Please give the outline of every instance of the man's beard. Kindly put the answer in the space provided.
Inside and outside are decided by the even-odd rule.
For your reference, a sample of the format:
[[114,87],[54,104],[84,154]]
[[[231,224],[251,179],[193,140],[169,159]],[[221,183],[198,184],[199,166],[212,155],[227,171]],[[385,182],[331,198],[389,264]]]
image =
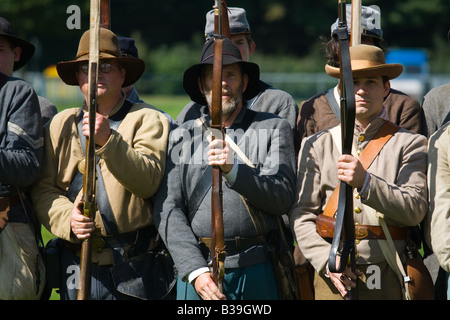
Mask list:
[[[225,100],[222,100],[222,115],[224,116],[228,116],[232,114],[238,107],[241,101],[241,98],[231,97],[230,97]],[[209,106],[212,106],[212,90],[210,93],[205,96],[207,102]]]

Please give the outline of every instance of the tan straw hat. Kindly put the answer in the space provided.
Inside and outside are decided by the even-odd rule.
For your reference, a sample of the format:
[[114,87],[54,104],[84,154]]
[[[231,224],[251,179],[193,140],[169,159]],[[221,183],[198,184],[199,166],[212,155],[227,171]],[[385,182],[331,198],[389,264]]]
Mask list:
[[[388,78],[389,80],[398,77],[403,71],[403,66],[400,64],[386,64],[384,53],[381,49],[375,46],[361,44],[350,47],[351,64],[353,77],[363,77],[384,76]],[[331,76],[336,78],[340,78],[340,68],[331,66],[327,64],[325,68],[326,73]]]
[[[138,58],[127,56],[122,56],[118,39],[114,33],[108,29],[102,28],[100,29],[99,58],[100,60],[113,59],[119,62],[126,69],[126,74],[123,86],[124,87],[128,86],[136,82],[141,76],[144,71],[145,67],[144,61]],[[80,40],[78,49],[75,60],[64,62],[59,62],[57,65],[57,72],[61,79],[68,85],[79,85],[75,75],[78,70],[79,64],[81,62],[85,62],[89,60],[89,51],[90,33],[88,29],[82,36]]]

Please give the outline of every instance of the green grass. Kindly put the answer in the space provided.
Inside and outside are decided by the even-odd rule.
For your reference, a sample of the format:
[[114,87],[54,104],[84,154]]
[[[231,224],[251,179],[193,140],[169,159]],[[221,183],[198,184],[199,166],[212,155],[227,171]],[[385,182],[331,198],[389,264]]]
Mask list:
[[140,95],[141,100],[160,109],[168,114],[175,119],[176,117],[185,105],[190,102],[189,96],[177,96],[155,95]]

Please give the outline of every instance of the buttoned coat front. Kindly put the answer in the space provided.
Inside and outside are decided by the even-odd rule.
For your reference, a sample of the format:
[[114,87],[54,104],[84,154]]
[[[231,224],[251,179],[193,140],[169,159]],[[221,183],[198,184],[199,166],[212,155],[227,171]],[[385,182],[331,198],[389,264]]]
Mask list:
[[[418,224],[424,217],[427,210],[427,185],[426,176],[427,154],[427,142],[425,137],[400,128],[387,143],[368,169],[371,178],[368,193],[366,198],[361,197],[355,189],[354,206],[359,208],[358,213],[354,213],[354,222],[363,225],[369,225],[372,219],[369,215],[379,212],[384,214],[388,226],[413,226]],[[290,220],[300,248],[317,272],[323,272],[327,263],[331,245],[316,232],[316,221],[317,215],[322,213],[334,189],[338,185],[337,168],[337,159],[341,153],[338,139],[333,139],[332,130],[340,133],[340,128],[336,127],[331,129],[322,131],[303,140],[298,160],[297,187],[298,198],[290,213]],[[377,240],[367,240],[361,239],[356,246],[357,256],[357,264],[366,264],[379,263],[385,260]],[[355,156],[366,147],[368,143],[386,120],[379,118],[374,121],[362,132],[355,125],[353,151]],[[396,239],[395,244],[400,255],[404,257],[405,241]]]

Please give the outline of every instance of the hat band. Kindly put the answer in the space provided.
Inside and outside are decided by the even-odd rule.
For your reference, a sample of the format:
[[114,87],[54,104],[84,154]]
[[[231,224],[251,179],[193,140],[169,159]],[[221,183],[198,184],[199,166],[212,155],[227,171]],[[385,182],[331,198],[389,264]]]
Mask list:
[[[101,53],[105,53],[113,55],[113,56],[118,57],[116,51],[109,50],[105,49],[100,49],[99,52]],[[89,54],[89,51],[83,51],[85,52],[78,53],[77,57],[76,55],[76,60],[77,60],[81,57]]]
[[[224,52],[221,54],[226,55],[228,55],[240,60],[239,57],[236,56],[232,53]],[[204,62],[211,58],[214,57],[214,53],[210,55],[205,57],[202,61],[202,63],[206,63]]]
[[368,60],[351,60],[351,66],[352,70],[357,70],[375,67],[379,67],[385,65],[384,63],[381,63]]

